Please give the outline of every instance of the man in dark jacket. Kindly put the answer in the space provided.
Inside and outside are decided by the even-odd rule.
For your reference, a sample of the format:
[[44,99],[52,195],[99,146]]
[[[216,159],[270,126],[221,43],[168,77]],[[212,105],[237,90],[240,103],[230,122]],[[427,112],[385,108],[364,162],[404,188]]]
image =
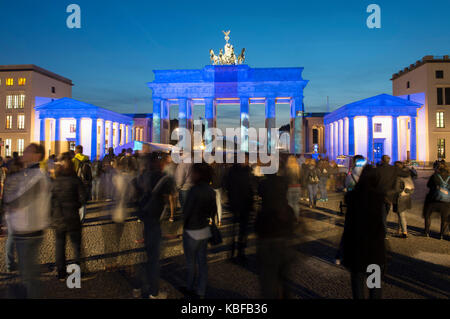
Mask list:
[[[355,299],[363,299],[366,287],[367,267],[374,264],[379,266],[382,272],[385,267],[386,258],[385,234],[382,215],[384,203],[384,194],[376,187],[377,169],[367,165],[361,174],[360,178],[353,191],[348,193],[346,197],[347,201],[347,209],[343,237],[343,259],[342,263],[351,273],[351,282],[353,297]],[[381,288],[370,288],[370,298],[375,299],[381,298]]]
[[384,204],[382,208],[383,214],[383,223],[385,231],[387,237],[387,217],[391,208],[392,203],[394,202],[394,198],[397,192],[396,187],[396,182],[399,177],[408,177],[409,173],[403,170],[396,166],[389,165],[391,158],[387,155],[383,155],[381,161],[380,165],[376,169],[376,178],[375,180],[377,189],[383,194],[383,202]]
[[[234,224],[239,222],[238,242],[237,246],[238,254],[238,258],[242,259],[245,258],[245,251],[248,233],[248,228],[250,213],[253,209],[254,194],[252,184],[252,174],[250,166],[248,164],[248,156],[246,155],[245,163],[236,163],[230,168],[225,184],[226,189],[228,193],[229,203],[230,209],[233,214]],[[232,256],[234,258],[235,243],[234,239],[235,233],[233,233]]]

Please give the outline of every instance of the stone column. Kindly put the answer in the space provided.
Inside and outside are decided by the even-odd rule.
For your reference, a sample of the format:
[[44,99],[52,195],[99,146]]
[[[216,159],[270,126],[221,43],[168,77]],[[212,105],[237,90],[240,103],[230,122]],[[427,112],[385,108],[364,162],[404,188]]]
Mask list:
[[159,98],[153,98],[153,115],[152,136],[152,141],[156,143],[160,143],[161,141],[161,119],[160,121],[161,115],[161,99]]
[[113,135],[113,122],[111,121],[109,121],[108,140],[108,147],[114,147],[113,144],[114,146]]
[[303,141],[303,96],[297,96],[290,99],[290,153],[294,154],[298,154],[302,153],[304,148]]
[[119,145],[119,131],[117,126],[117,122],[111,122],[111,126],[114,132],[115,131],[116,131],[116,135],[113,136],[112,143],[112,147],[115,148]]
[[125,144],[125,135],[126,137],[125,129],[125,125],[121,123],[120,125],[119,123],[120,133],[120,144],[121,146]]
[[91,149],[90,160],[92,161],[96,160],[97,154],[97,118],[92,118],[91,121]]
[[398,160],[398,137],[399,139],[398,132],[398,117],[396,116],[392,116],[392,120],[391,141],[392,150],[391,155],[391,159],[392,163],[393,163]]
[[100,159],[104,159],[103,158],[105,154],[105,139],[106,131],[105,120],[103,119],[101,119],[101,133],[100,138],[101,136],[100,143],[100,155],[99,153]]
[[81,124],[81,119],[82,118],[78,117],[76,119],[76,145],[81,145],[82,141],[81,140],[81,129],[82,131]]
[[45,149],[46,129],[46,120],[45,118],[41,118],[39,122],[40,122],[40,143]]
[[[161,110],[161,143],[169,144],[170,140],[170,105],[169,101],[165,99],[165,100],[162,101]],[[143,139],[142,135],[141,137],[141,141]]]
[[266,117],[265,122],[265,126],[267,130],[267,148],[268,152],[271,152],[273,147],[275,147],[275,142],[276,136],[271,136],[271,129],[276,127],[276,99],[273,97],[268,97],[265,101],[265,115]]
[[185,98],[179,98],[178,101],[179,109],[178,120],[179,122],[178,127],[181,128],[187,128],[187,120],[186,122],[187,116],[186,114],[187,110],[187,99]]
[[355,134],[354,127],[354,117],[352,116],[348,118],[348,146],[349,154],[347,155],[352,155],[352,156],[356,155],[355,152],[355,137],[354,132]]
[[[212,142],[212,136],[208,131],[208,129],[215,128],[216,126],[216,113],[217,115],[216,108],[217,107],[214,97],[209,97],[211,98],[206,98],[204,99],[205,105],[205,117],[206,121],[205,126],[205,146],[206,146]],[[208,147],[207,149],[208,151],[212,151],[212,147]]]
[[374,151],[373,146],[373,120],[372,116],[368,116],[367,119],[368,138],[367,145],[367,159],[370,161],[374,161],[373,152]]
[[[193,108],[194,104],[192,99],[187,99],[186,108],[186,126],[191,133],[192,135],[193,127]],[[192,141],[193,143],[193,140]]]
[[[249,98],[247,97],[241,97],[240,100],[240,117],[241,139],[241,145],[240,150],[243,152],[248,152],[249,150],[249,139],[248,135],[249,123]],[[267,111],[266,113],[266,119],[267,117]]]
[[60,122],[60,118],[55,118],[55,138],[54,142],[55,144],[54,154],[59,155],[60,153],[61,147],[61,141]]
[[410,118],[410,159],[413,160],[417,160],[417,147],[416,143],[417,141],[416,122],[417,117],[415,116],[411,117]]

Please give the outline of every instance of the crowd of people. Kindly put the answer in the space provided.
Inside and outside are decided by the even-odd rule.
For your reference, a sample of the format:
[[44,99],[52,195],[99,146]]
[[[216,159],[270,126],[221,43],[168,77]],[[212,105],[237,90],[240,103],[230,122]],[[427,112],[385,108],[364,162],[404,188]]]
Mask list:
[[[417,173],[409,163],[396,162],[391,166],[389,156],[385,155],[377,165],[372,165],[361,155],[354,156],[350,168],[344,169],[326,158],[308,158],[281,153],[278,173],[261,175],[261,164],[250,164],[247,153],[244,163],[174,163],[170,155],[158,152],[146,153],[125,149],[117,156],[111,147],[103,158],[91,161],[80,144],[72,151],[45,159],[43,146],[31,143],[20,157],[16,154],[5,162],[0,159],[1,205],[7,232],[5,258],[7,271],[19,270],[28,297],[41,297],[39,279],[39,250],[45,231],[50,227],[55,233],[55,261],[58,280],[66,281],[66,242],[69,237],[75,253],[73,262],[81,266],[82,276],[89,271],[82,265],[82,224],[86,217],[86,203],[100,200],[112,202],[111,219],[118,232],[123,231],[123,225],[132,210],[143,225],[143,233],[138,235],[144,245],[147,260],[139,294],[154,299],[167,298],[167,293],[159,289],[160,261],[162,238],[162,219],[173,224],[179,211],[183,227],[182,240],[186,266],[186,285],[182,290],[188,298],[205,298],[208,278],[207,254],[208,244],[215,245],[221,243],[222,210],[225,204],[232,215],[233,235],[231,256],[238,261],[245,261],[248,236],[254,219],[254,230],[257,235],[257,254],[262,298],[281,298],[290,296],[288,281],[294,257],[290,245],[303,223],[301,203],[315,209],[318,202],[328,202],[328,192],[343,191],[346,209],[344,230],[335,261],[351,271],[351,284],[354,298],[363,298],[367,265],[376,264],[385,270],[387,249],[387,216],[391,210],[398,216],[398,237],[408,238],[406,215],[412,207],[412,196]],[[450,172],[446,163],[442,161],[437,163],[427,185],[429,189],[423,209],[425,223],[424,234],[429,237],[431,216],[434,211],[441,214],[441,239],[448,229],[450,194]],[[370,289],[370,297],[381,298],[381,288]],[[104,270],[111,270],[117,266],[109,262]]]

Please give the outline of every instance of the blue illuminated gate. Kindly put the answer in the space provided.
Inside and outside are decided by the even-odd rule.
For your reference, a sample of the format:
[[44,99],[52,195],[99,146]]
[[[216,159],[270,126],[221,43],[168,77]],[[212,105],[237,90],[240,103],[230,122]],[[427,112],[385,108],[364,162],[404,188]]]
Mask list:
[[376,163],[380,162],[382,157],[384,153],[384,143],[382,142],[375,142],[374,145],[374,162]]

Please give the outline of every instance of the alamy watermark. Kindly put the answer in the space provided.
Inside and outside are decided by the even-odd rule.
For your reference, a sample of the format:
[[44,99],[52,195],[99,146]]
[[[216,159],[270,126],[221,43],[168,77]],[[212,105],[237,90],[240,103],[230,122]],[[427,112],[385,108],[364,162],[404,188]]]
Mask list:
[[368,278],[367,276],[366,284],[369,289],[380,288],[381,288],[381,268],[379,265],[375,264],[371,264],[367,266],[366,272],[369,273]]
[[371,13],[368,17],[366,21],[366,24],[369,29],[372,29],[377,28],[377,29],[381,28],[381,9],[379,5],[377,4],[371,4],[366,8],[367,13]]
[[67,273],[69,274],[66,280],[66,284],[67,288],[72,289],[77,288],[81,288],[81,269],[79,265],[75,264],[71,264],[67,266]]
[[69,29],[73,29],[75,28],[80,29],[81,27],[81,9],[79,5],[77,4],[71,4],[67,6],[66,11],[68,13],[72,13],[67,17],[66,21],[66,24]]

